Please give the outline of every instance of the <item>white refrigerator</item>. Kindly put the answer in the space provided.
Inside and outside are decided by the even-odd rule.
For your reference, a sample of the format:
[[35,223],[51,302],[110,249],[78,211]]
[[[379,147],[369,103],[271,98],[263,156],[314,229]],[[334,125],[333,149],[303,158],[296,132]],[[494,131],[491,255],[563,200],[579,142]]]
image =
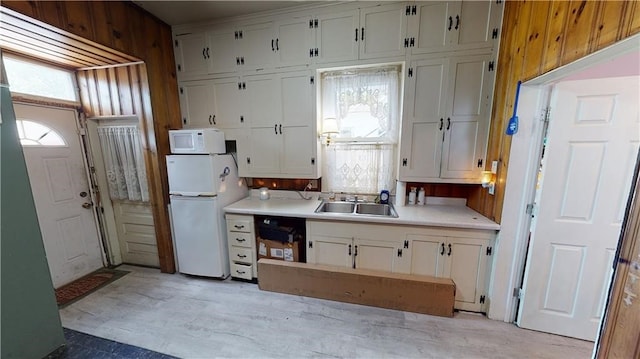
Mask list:
[[230,154],[195,154],[193,155],[168,155],[166,159],[168,176],[171,210],[171,217],[179,272],[186,274],[219,278],[223,279],[229,276],[230,271],[226,235],[226,224],[222,208],[247,196],[248,190],[244,181],[239,178],[236,163]]

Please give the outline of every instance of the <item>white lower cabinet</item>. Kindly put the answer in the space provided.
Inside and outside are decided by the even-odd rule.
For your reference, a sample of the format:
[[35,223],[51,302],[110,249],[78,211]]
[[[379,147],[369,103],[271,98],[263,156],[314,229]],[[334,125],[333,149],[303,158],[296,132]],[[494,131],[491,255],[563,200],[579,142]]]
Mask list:
[[375,224],[368,224],[341,222],[313,221],[307,219],[307,263],[330,265],[394,272],[408,273],[409,265],[409,257],[405,255],[404,242],[403,238],[399,232],[400,227]]
[[257,256],[254,224],[253,215],[244,215],[226,214],[227,236],[230,263],[231,277],[251,280],[257,277]]
[[487,282],[493,241],[496,231],[435,228],[431,227],[400,226],[376,224],[322,221],[307,220],[307,262],[311,263],[403,273],[451,278],[456,285],[455,309],[482,312],[488,311]]
[[456,285],[456,292],[455,309],[486,312],[487,307],[487,273],[490,266],[489,261],[492,250],[492,240],[496,235],[491,231],[475,231],[443,230],[431,231],[427,229],[422,229],[407,234],[408,250],[411,254],[411,261],[410,274],[416,274],[452,278]]

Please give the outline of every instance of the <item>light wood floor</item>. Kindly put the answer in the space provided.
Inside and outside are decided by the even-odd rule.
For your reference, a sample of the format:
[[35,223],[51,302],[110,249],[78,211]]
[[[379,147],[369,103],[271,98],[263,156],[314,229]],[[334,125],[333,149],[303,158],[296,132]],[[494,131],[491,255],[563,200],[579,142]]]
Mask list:
[[457,313],[452,319],[261,291],[253,284],[228,280],[223,281],[195,278],[177,274],[161,274],[159,270],[130,266],[119,266],[131,273],[60,311],[63,326],[72,329],[105,338],[184,358],[215,358],[219,357],[252,358],[469,358],[591,358],[593,343],[518,328],[514,325],[487,319],[483,316],[469,313]]

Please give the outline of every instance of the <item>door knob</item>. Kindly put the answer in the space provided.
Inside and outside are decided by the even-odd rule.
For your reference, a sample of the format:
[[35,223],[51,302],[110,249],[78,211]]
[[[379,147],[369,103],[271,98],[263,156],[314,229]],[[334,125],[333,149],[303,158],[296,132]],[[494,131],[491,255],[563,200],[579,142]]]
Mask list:
[[84,191],[83,191],[79,193],[79,196],[83,198],[87,197],[88,193]]
[[92,207],[94,205],[91,203],[86,202],[82,204],[82,207],[86,209],[88,209]]

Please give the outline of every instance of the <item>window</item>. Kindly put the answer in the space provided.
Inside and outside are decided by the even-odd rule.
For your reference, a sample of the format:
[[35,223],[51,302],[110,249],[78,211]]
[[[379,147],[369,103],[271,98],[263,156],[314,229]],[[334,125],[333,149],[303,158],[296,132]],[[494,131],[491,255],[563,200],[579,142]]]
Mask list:
[[46,126],[39,123],[27,120],[22,120],[18,119],[16,122],[19,138],[22,146],[39,146],[62,147],[67,146],[63,138],[54,130]]
[[397,150],[400,106],[399,95],[399,66],[381,68],[359,69],[326,72],[322,74],[322,119],[336,118],[338,134],[332,135],[328,145],[324,147],[323,184],[327,191],[369,194],[379,193],[383,189],[395,188]]
[[52,98],[65,101],[76,102],[78,101],[75,82],[75,76],[73,72],[43,64],[4,55],[3,59],[11,92],[48,98]]

